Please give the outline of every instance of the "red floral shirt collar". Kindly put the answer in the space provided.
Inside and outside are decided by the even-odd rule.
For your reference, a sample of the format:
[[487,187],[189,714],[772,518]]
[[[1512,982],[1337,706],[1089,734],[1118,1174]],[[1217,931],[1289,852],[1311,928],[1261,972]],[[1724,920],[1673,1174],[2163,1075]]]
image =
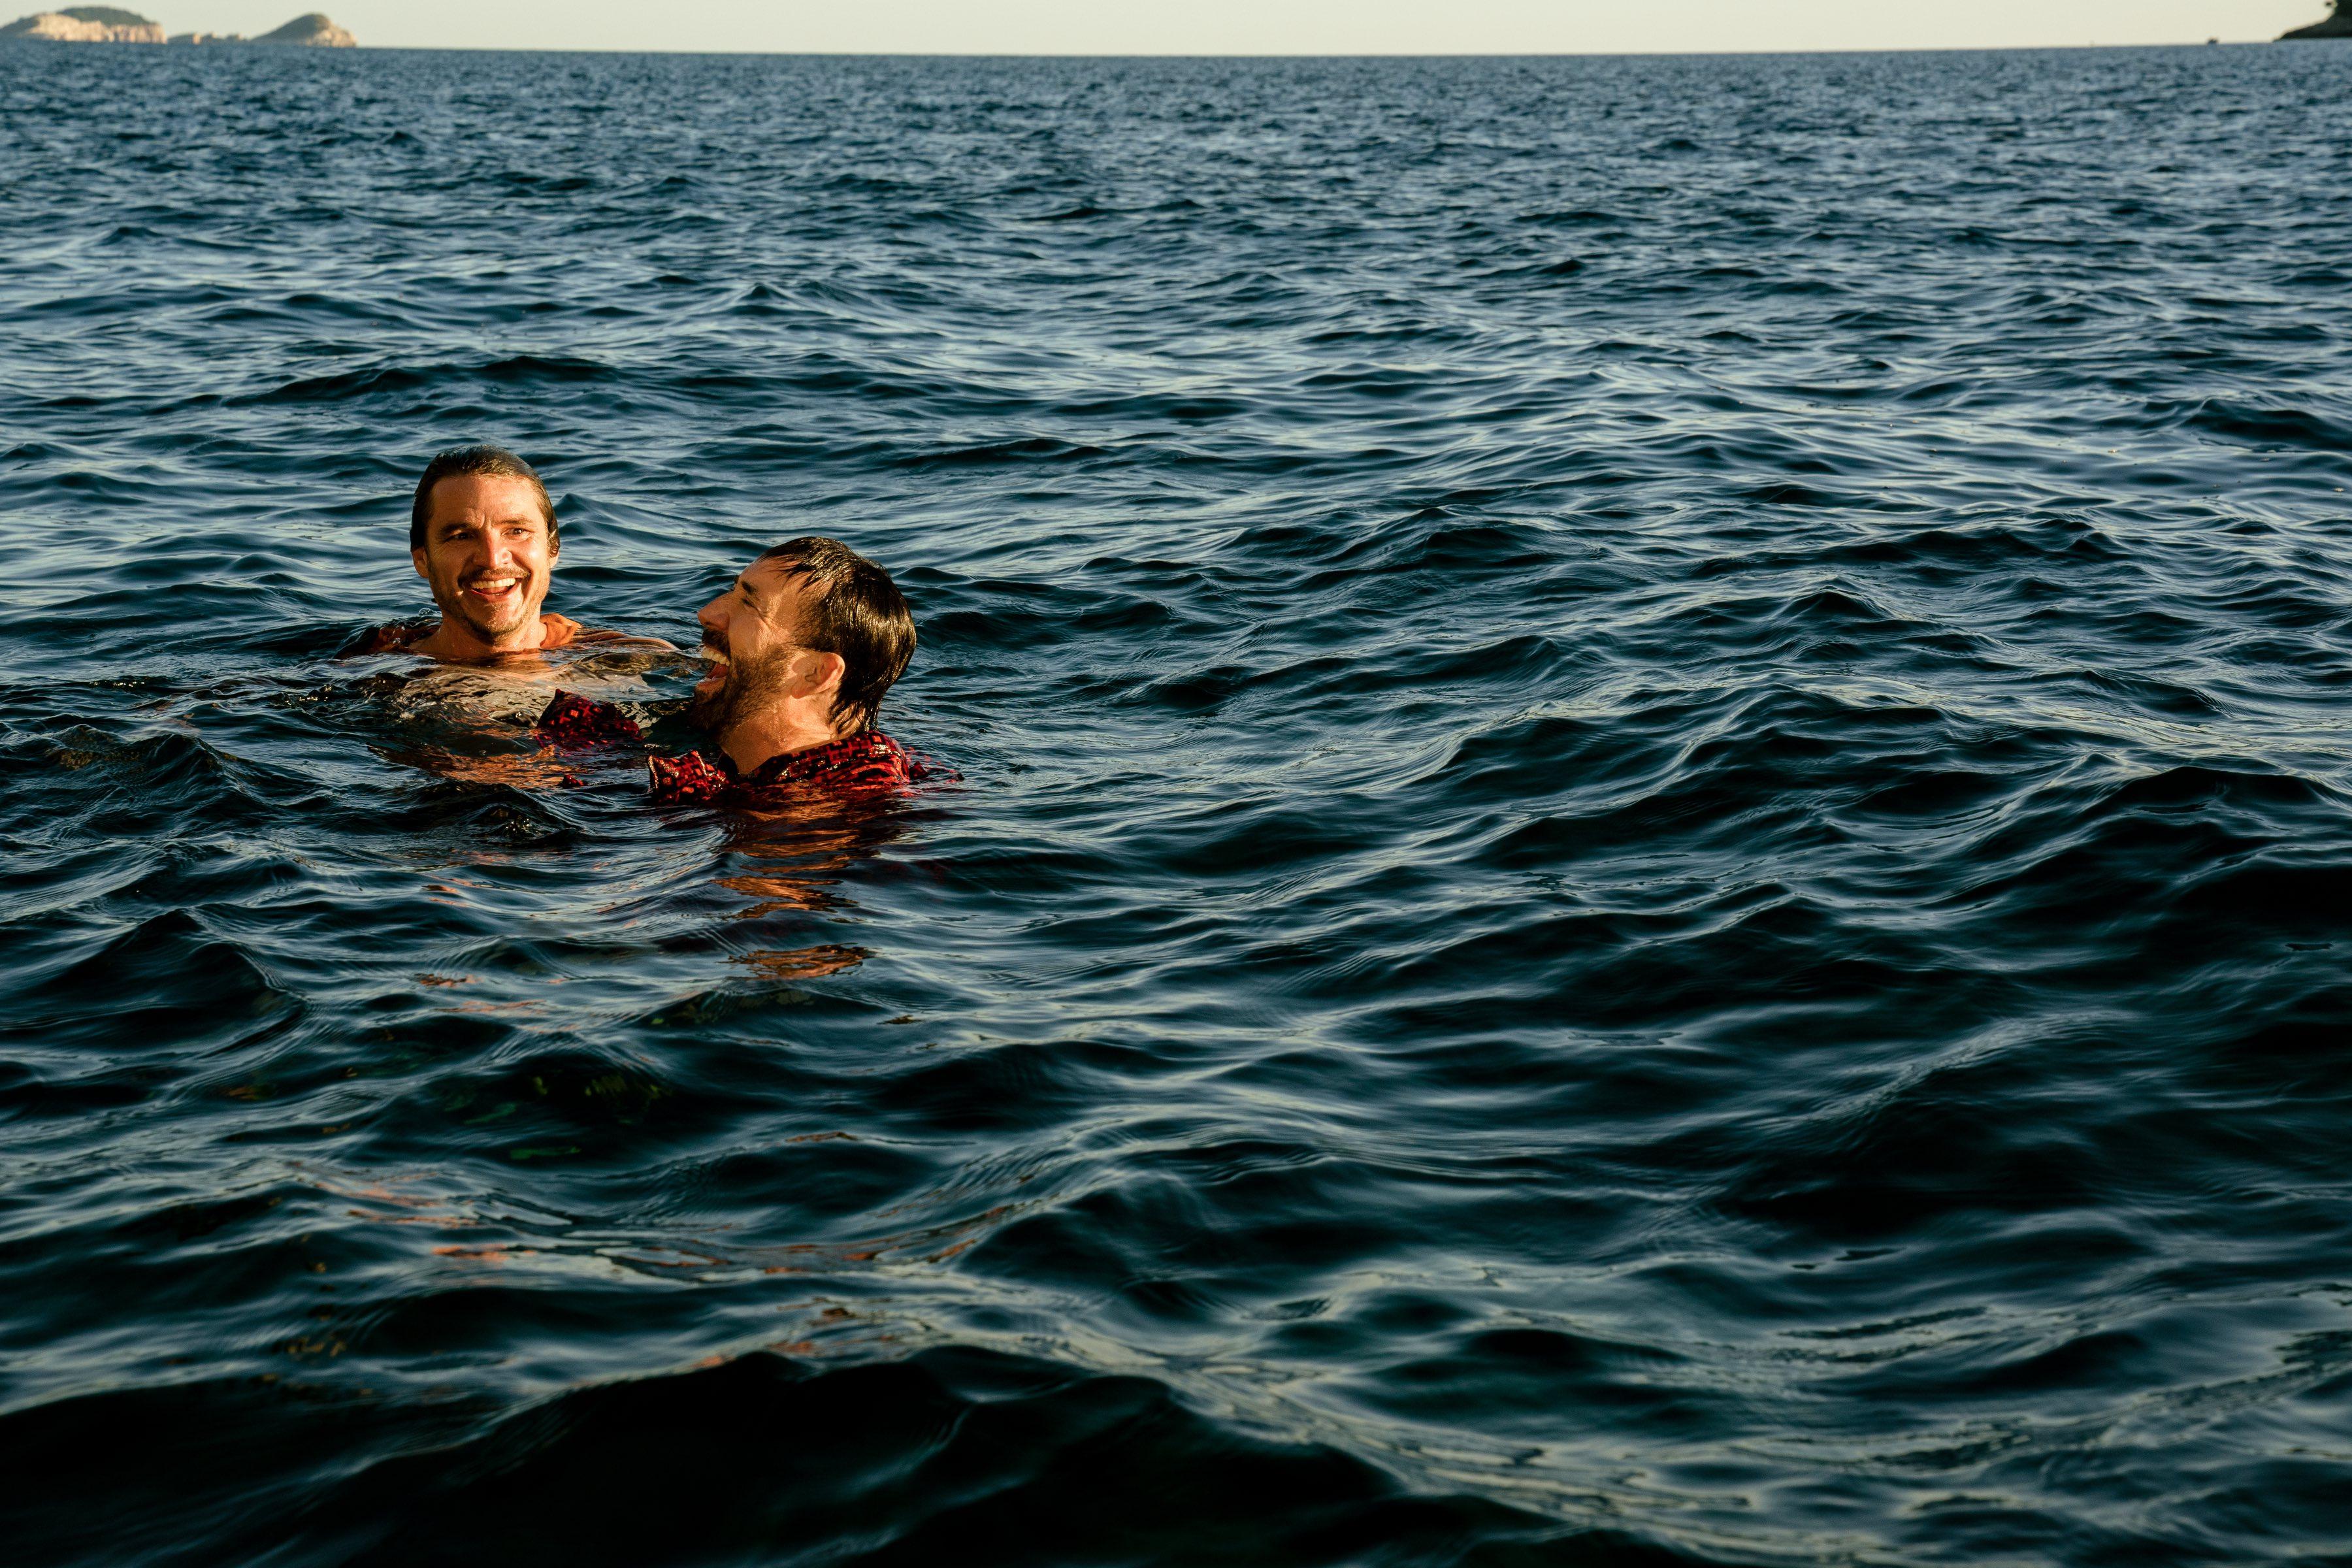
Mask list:
[[[881,732],[866,730],[811,749],[774,756],[747,775],[740,773],[722,752],[714,756],[697,751],[646,759],[656,802],[751,805],[793,794],[803,784],[846,791],[899,787],[919,782],[935,771],[928,762]],[[541,741],[562,748],[642,742],[642,731],[617,706],[560,691],[534,727]]]
[[740,773],[722,752],[714,758],[700,752],[647,758],[655,800],[665,803],[697,802],[756,805],[761,797],[785,795],[803,784],[820,784],[828,789],[849,790],[897,787],[918,782],[928,772],[920,759],[888,736],[868,730],[807,750],[773,757],[748,774]]

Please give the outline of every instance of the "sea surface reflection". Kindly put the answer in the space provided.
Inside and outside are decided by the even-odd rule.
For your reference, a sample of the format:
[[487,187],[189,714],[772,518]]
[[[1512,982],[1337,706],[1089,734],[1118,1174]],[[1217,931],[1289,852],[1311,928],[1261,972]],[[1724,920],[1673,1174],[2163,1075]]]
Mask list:
[[[1509,62],[945,61],[107,49],[0,47],[0,1533],[16,1563],[2255,1563],[2352,1555],[2352,636],[2346,59],[2326,47]],[[405,552],[405,492],[436,447],[497,438],[542,464],[566,523],[551,608],[685,645],[690,612],[767,542],[835,533],[896,571],[924,639],[886,723],[961,776],[899,801],[747,816],[648,804],[626,761],[549,757],[523,731],[548,683],[343,657],[364,629],[425,607]],[[552,671],[659,717],[682,697],[682,662]]]

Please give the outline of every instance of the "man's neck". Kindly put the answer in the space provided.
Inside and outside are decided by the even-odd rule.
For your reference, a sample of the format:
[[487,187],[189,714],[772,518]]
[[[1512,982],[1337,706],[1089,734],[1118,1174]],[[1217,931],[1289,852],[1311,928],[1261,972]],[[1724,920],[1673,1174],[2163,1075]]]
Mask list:
[[749,775],[777,757],[794,754],[838,741],[845,733],[832,723],[788,707],[736,722],[715,738],[740,775]]
[[542,617],[533,614],[511,637],[495,641],[483,638],[457,618],[445,616],[434,630],[411,647],[410,652],[452,661],[485,660],[505,655],[535,651],[546,641],[546,629]]

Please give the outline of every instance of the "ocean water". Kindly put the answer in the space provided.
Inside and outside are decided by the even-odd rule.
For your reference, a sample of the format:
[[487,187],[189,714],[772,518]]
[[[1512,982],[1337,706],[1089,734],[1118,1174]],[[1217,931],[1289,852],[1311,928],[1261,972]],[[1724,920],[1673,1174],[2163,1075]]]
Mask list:
[[[0,1534],[12,1563],[2158,1564],[2352,1562],[2352,198],[2342,160],[2352,48],[1662,59],[1053,62],[135,50],[0,48]],[[647,805],[620,773],[562,786],[519,733],[540,691],[338,656],[364,628],[426,607],[404,553],[406,491],[436,448],[506,441],[544,466],[565,522],[552,609],[683,642],[693,609],[765,542],[836,533],[898,574],[922,637],[885,725],[961,776],[889,806],[754,819]],[[659,663],[590,673],[659,709],[677,685]]]

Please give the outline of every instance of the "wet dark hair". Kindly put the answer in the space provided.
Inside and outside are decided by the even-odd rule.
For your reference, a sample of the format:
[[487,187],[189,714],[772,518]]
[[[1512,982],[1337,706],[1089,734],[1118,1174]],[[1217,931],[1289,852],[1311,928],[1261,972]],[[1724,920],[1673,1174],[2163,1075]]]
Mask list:
[[515,453],[493,445],[478,444],[444,450],[431,460],[418,482],[412,501],[410,541],[412,551],[425,548],[433,488],[445,478],[475,476],[520,479],[528,481],[537,495],[551,542],[558,537],[559,526],[554,508],[543,483],[530,465]]
[[763,551],[758,561],[783,563],[789,574],[803,576],[821,592],[793,635],[804,647],[838,654],[845,663],[832,717],[853,719],[852,731],[871,727],[886,693],[908,666],[917,640],[913,619],[905,600],[886,571],[835,539],[806,535]]

